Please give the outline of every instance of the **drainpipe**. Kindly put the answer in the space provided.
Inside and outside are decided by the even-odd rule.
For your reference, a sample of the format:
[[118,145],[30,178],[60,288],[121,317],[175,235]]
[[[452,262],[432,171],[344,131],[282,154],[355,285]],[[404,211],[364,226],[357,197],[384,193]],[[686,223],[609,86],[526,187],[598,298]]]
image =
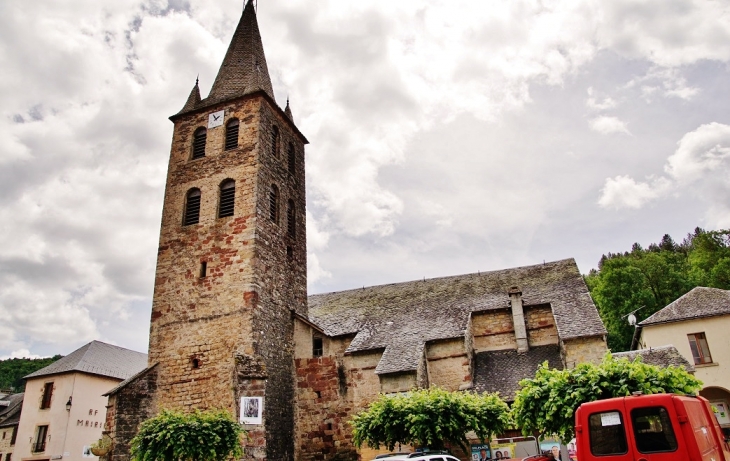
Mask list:
[[527,352],[529,348],[527,337],[526,327],[523,308],[522,293],[519,287],[516,286],[509,288],[508,293],[510,298],[515,336],[517,344],[517,352],[522,353]]

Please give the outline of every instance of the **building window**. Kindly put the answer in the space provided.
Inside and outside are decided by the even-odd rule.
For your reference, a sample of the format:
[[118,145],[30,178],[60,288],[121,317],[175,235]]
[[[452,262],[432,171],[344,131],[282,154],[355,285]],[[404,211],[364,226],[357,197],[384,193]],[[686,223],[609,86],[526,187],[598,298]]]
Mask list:
[[51,404],[52,397],[53,391],[53,382],[48,382],[50,383],[45,383],[43,391],[42,401],[41,402],[40,409],[46,409],[50,408]]
[[202,127],[197,129],[194,133],[193,138],[193,146],[192,159],[201,158],[205,156],[205,150],[207,135],[207,130]]
[[12,455],[12,453],[7,453],[5,457],[5,461],[11,461]]
[[200,278],[205,278],[207,275],[207,263],[206,261],[202,261],[200,267],[200,275],[199,273]]
[[239,129],[240,123],[238,119],[232,119],[226,124],[225,145],[225,150],[234,149],[238,147]]
[[48,425],[37,426],[36,439],[33,445],[33,452],[41,452],[45,451],[45,447],[48,430]]
[[183,224],[186,226],[196,224],[199,222],[201,199],[201,191],[195,187],[194,189],[189,190],[186,196],[186,200]]
[[15,445],[17,436],[18,426],[14,426],[13,429],[13,430],[10,443],[11,446]]
[[313,339],[313,357],[321,357],[323,354],[323,339],[322,337],[314,336]]
[[279,203],[278,205],[279,197],[279,192],[277,186],[272,184],[270,188],[269,195],[269,217],[272,222],[278,223],[278,217]]
[[288,146],[288,169],[289,173],[294,174],[296,165],[296,155],[293,143],[289,143]]
[[712,360],[705,334],[701,333],[689,334],[688,337],[692,354],[696,365],[703,364],[712,363]]
[[227,179],[221,183],[219,197],[220,197],[219,208],[219,218],[230,216],[233,216],[234,212],[235,184],[235,180]]
[[296,232],[295,208],[293,200],[289,200],[287,203],[287,230],[288,234],[291,238],[295,238]]
[[274,157],[278,157],[279,143],[279,130],[277,126],[273,126],[272,128],[271,139],[271,153]]

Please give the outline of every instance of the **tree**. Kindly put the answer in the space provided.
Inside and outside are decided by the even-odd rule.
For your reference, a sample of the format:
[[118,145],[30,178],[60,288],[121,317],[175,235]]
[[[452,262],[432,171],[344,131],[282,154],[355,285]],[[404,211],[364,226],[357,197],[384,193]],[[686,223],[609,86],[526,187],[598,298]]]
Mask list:
[[63,357],[60,355],[56,355],[48,358],[31,359],[29,358],[16,358],[0,360],[0,389],[6,390],[10,390],[14,392],[23,392],[25,385],[23,377],[49,365]]
[[626,321],[625,316],[636,309],[641,308],[636,314],[639,321],[646,318],[696,287],[701,286],[730,289],[730,230],[706,231],[696,227],[694,233],[688,235],[682,243],[677,243],[668,235],[664,235],[658,244],[651,244],[645,249],[636,242],[630,252],[603,255],[600,260],[598,270],[592,270],[585,278],[592,297],[597,306],[602,319],[608,331],[608,347],[615,352],[629,349],[634,330]]
[[585,402],[630,395],[634,392],[641,392],[645,394],[670,393],[693,395],[697,393],[701,387],[701,382],[682,368],[673,366],[662,368],[642,363],[640,358],[630,361],[624,358],[615,359],[608,353],[601,364],[582,363],[569,370],[549,369],[546,361],[537,371],[535,378],[522,380],[512,408],[513,417],[517,425],[525,435],[554,435],[566,442],[574,438],[574,414],[578,407]]
[[495,394],[479,394],[468,392],[451,392],[435,387],[396,395],[382,395],[365,410],[354,416],[351,421],[353,428],[353,443],[359,448],[364,443],[373,448],[379,448],[381,444],[392,451],[397,443],[440,449],[447,443],[460,446],[464,451],[468,452],[467,432],[473,431],[480,440],[485,441],[494,434],[501,433],[511,425],[508,405]]
[[146,421],[142,424],[138,433],[131,441],[131,456],[133,460],[142,461],[213,461],[242,456],[241,437],[246,433],[242,426],[233,419],[230,413],[224,410],[197,411],[188,414],[164,410],[159,415]]

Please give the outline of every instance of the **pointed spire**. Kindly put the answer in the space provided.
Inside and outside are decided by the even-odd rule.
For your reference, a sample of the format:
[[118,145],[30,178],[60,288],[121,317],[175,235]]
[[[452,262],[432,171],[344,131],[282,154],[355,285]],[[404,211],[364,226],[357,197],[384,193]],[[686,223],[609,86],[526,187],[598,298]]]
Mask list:
[[247,0],[240,20],[208,97],[211,102],[221,101],[262,90],[274,100],[274,94],[267,66],[257,21],[255,9],[252,0]]
[[187,112],[187,111],[195,109],[197,105],[201,102],[200,90],[198,85],[199,81],[199,77],[196,77],[196,81],[194,86],[190,93],[190,94],[184,106],[179,113]]
[[293,117],[289,102],[289,98],[287,95],[287,101],[286,106],[284,111],[287,117],[293,122]]

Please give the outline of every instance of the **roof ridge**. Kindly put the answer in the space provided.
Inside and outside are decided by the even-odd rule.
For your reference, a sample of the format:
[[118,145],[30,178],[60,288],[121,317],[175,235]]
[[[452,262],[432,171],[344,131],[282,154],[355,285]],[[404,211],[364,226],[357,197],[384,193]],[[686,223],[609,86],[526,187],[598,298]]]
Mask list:
[[490,274],[501,273],[523,269],[537,268],[543,266],[549,266],[557,265],[561,263],[572,263],[577,265],[574,258],[566,258],[560,260],[545,262],[538,264],[511,267],[509,268],[484,271],[479,271],[475,273],[458,274],[428,278],[407,280],[405,281],[351,288],[343,290],[312,294],[307,296],[308,298],[339,293],[352,292],[365,289],[369,289],[423,282],[434,281],[439,281],[461,277],[482,276]]

